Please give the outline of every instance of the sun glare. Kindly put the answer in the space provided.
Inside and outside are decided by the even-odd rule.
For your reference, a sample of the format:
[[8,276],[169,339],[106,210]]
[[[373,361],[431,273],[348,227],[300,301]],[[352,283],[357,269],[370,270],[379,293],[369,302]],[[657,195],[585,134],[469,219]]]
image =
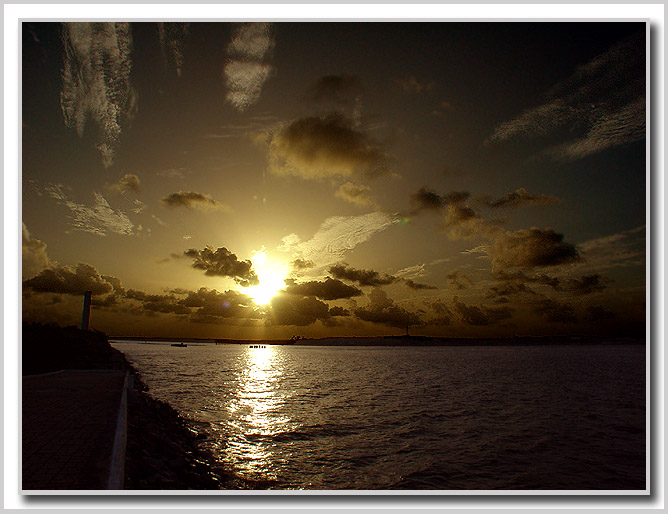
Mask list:
[[243,292],[251,297],[256,304],[261,305],[265,305],[269,303],[272,297],[276,295],[278,291],[285,286],[284,280],[287,274],[287,270],[285,266],[278,262],[267,259],[266,250],[255,251],[251,259],[254,269],[259,279],[259,285],[246,288]]

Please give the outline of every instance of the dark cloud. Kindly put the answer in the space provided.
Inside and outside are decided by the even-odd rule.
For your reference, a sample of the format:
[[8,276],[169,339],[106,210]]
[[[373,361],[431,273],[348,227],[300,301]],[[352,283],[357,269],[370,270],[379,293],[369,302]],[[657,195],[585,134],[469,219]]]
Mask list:
[[600,321],[613,319],[616,315],[612,312],[599,305],[589,305],[586,309],[585,321]]
[[333,300],[345,298],[349,298],[362,295],[362,291],[355,287],[347,285],[339,280],[328,277],[323,281],[313,281],[301,283],[296,283],[294,280],[286,281],[288,285],[284,288],[286,293],[291,295],[314,296],[324,300]]
[[570,279],[567,281],[564,289],[578,295],[584,295],[601,291],[607,288],[607,285],[601,275],[597,274],[593,274],[591,275],[584,275],[577,279]]
[[576,323],[577,321],[574,308],[572,305],[555,301],[551,299],[543,299],[533,303],[533,311],[537,314],[544,316],[548,321],[556,323]]
[[170,207],[176,207],[195,208],[201,210],[221,210],[225,211],[229,210],[229,207],[213,199],[210,195],[196,192],[191,192],[179,191],[162,198],[161,201],[166,205]]
[[273,297],[271,301],[268,322],[277,325],[288,325],[305,326],[314,323],[318,320],[324,321],[329,319],[330,315],[330,310],[327,304],[311,296],[301,297],[285,294],[280,294]]
[[439,299],[429,304],[429,305],[436,315],[436,317],[430,319],[428,322],[429,325],[434,325],[439,326],[450,325],[452,320],[453,314],[451,310],[443,300]]
[[461,302],[456,295],[453,299],[453,306],[455,310],[460,316],[463,322],[470,325],[481,326],[493,325],[500,321],[508,319],[512,317],[512,310],[507,307],[492,308],[490,307],[480,307],[473,305],[467,305]]
[[350,316],[350,311],[342,307],[338,306],[334,306],[329,309],[329,315],[332,316]]
[[299,258],[294,260],[291,264],[293,269],[301,270],[304,269],[308,269],[313,268],[316,264],[312,261]]
[[485,220],[467,203],[470,198],[470,193],[454,191],[446,194],[440,194],[422,186],[411,198],[412,202],[418,206],[413,212],[413,215],[423,210],[432,210],[443,214],[445,227],[448,231],[450,237],[454,239],[463,239],[481,237],[494,237],[500,230],[501,220]]
[[471,285],[472,285],[472,281],[467,275],[462,272],[458,270],[451,271],[446,276],[448,280],[448,285],[453,288],[459,290],[464,289]]
[[497,238],[488,250],[494,268],[498,269],[509,268],[529,268],[551,266],[573,262],[579,259],[579,254],[574,245],[563,241],[563,235],[555,232],[551,229],[540,230],[536,228],[528,230],[519,230],[515,232],[508,232]]
[[196,291],[187,290],[179,288],[169,291],[169,294],[153,294],[138,290],[130,289],[126,291],[124,298],[141,302],[137,314],[153,315],[160,313],[187,316],[190,321],[198,323],[220,323],[226,319],[244,319],[251,318],[260,319],[262,316],[249,297],[236,291],[228,291],[221,293],[214,289],[201,288]]
[[121,295],[125,295],[125,289],[122,285],[120,279],[110,275],[101,275],[101,278],[107,282],[112,285],[114,293]]
[[359,129],[354,121],[339,114],[329,114],[324,116],[301,118],[287,124],[272,137],[270,143],[270,170],[277,175],[293,175],[308,179],[321,179],[359,174],[367,176],[378,176],[388,174],[388,157],[377,143]]
[[470,198],[470,193],[466,192],[458,192],[454,191],[446,194],[441,194],[423,187],[411,196],[411,200],[418,206],[418,210],[426,209],[439,210],[444,208],[452,204],[460,204],[466,201]]
[[179,300],[178,304],[189,307],[197,308],[190,318],[192,322],[209,323],[217,323],[224,319],[232,318],[239,319],[253,318],[257,319],[261,318],[261,314],[247,295],[231,290],[221,293],[214,289],[201,288],[197,291],[189,291],[186,298]]
[[361,84],[360,80],[357,76],[346,74],[330,75],[323,76],[317,79],[314,84],[309,87],[305,94],[305,98],[310,101],[327,103],[342,104],[349,104],[355,101],[361,92]]
[[495,201],[490,198],[483,198],[479,201],[484,205],[491,208],[502,208],[515,209],[525,207],[545,206],[560,203],[561,199],[541,194],[535,194],[529,193],[525,188],[520,188],[513,192],[509,193]]
[[503,281],[511,281],[523,284],[524,283],[537,283],[549,286],[556,290],[560,289],[560,279],[544,274],[538,274],[528,275],[521,271],[514,271],[510,272],[502,270],[494,270],[491,275],[497,279]]
[[29,288],[36,292],[45,292],[75,295],[82,295],[89,290],[95,295],[105,294],[112,291],[113,287],[111,283],[100,276],[98,272],[93,266],[83,263],[79,263],[75,269],[68,266],[63,266],[55,268],[45,269],[34,277],[23,282],[24,287]]
[[420,325],[424,324],[417,314],[410,312],[395,304],[382,289],[376,288],[369,295],[371,303],[366,307],[354,309],[355,316],[362,320],[386,325],[394,327],[404,328],[410,326]]
[[430,290],[439,289],[435,286],[423,283],[416,282],[410,279],[404,279],[404,281],[405,285],[411,289],[418,290]]
[[214,250],[212,246],[207,246],[203,250],[191,249],[184,252],[184,255],[193,259],[192,268],[204,270],[207,276],[222,276],[231,278],[241,285],[246,287],[259,284],[259,280],[256,274],[252,268],[251,260],[239,261],[236,255],[232,253],[225,247],[220,247]]
[[396,282],[398,278],[387,274],[381,275],[377,272],[373,270],[366,270],[353,268],[344,263],[330,266],[329,272],[335,277],[339,279],[345,279],[353,282],[357,282],[360,286],[374,286],[387,285]]

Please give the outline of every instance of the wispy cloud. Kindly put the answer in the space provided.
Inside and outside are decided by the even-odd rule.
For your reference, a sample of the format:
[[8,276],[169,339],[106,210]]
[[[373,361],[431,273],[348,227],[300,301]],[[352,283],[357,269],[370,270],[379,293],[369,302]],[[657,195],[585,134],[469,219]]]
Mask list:
[[228,59],[224,67],[224,73],[227,90],[226,99],[236,110],[243,111],[259,100],[263,86],[273,72],[273,67],[266,63],[275,44],[273,33],[273,27],[271,23],[240,23],[234,30],[231,41],[227,49]]
[[74,229],[102,236],[106,236],[109,233],[115,233],[123,235],[133,235],[134,231],[134,225],[126,215],[121,211],[115,211],[100,193],[94,192],[94,201],[92,206],[77,203],[71,200],[65,193],[61,185],[50,185],[45,187],[46,192],[60,203],[70,209],[71,224]]
[[159,38],[165,60],[169,66],[173,68],[180,78],[184,59],[183,54],[185,43],[189,34],[190,23],[185,22],[157,22]]
[[295,233],[284,237],[281,245],[278,249],[282,251],[291,252],[295,255],[301,254],[303,258],[313,261],[317,265],[321,266],[334,263],[338,260],[347,252],[370,239],[375,235],[400,222],[400,218],[384,212],[375,212],[364,215],[347,217],[339,216],[327,218],[310,240],[302,241]]
[[74,128],[79,136],[83,136],[86,121],[89,117],[94,120],[100,133],[97,146],[102,155],[104,167],[112,166],[121,135],[123,118],[131,112],[134,107],[135,97],[130,80],[132,64],[131,55],[132,41],[130,23],[89,23],[75,22],[63,24],[62,37],[65,51],[63,60],[62,85],[60,100],[65,123],[70,128]]
[[490,137],[490,141],[500,142],[523,137],[553,136],[562,142],[548,148],[545,153],[557,159],[574,160],[617,146],[641,140],[645,137],[646,124],[645,85],[645,30],[624,39],[576,70],[570,77],[558,83],[547,94],[547,100],[544,104],[526,110],[516,117],[497,126]]
[[583,259],[574,265],[578,269],[597,271],[619,267],[644,266],[646,261],[646,229],[644,225],[639,227],[608,236],[598,238],[581,243],[577,247]]

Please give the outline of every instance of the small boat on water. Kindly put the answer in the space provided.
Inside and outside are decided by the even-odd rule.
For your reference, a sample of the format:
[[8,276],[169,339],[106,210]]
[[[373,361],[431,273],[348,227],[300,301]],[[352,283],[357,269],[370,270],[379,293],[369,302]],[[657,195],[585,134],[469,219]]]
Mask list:
[[182,342],[180,343],[172,343],[171,346],[174,347],[187,347],[187,344]]

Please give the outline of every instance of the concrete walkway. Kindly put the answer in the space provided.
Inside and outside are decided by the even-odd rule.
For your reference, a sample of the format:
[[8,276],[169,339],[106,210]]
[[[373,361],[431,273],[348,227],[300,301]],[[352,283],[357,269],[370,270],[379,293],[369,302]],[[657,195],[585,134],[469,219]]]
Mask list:
[[29,495],[31,491],[62,490],[122,489],[126,430],[127,372],[115,370],[70,370],[23,377],[22,400],[22,490]]

